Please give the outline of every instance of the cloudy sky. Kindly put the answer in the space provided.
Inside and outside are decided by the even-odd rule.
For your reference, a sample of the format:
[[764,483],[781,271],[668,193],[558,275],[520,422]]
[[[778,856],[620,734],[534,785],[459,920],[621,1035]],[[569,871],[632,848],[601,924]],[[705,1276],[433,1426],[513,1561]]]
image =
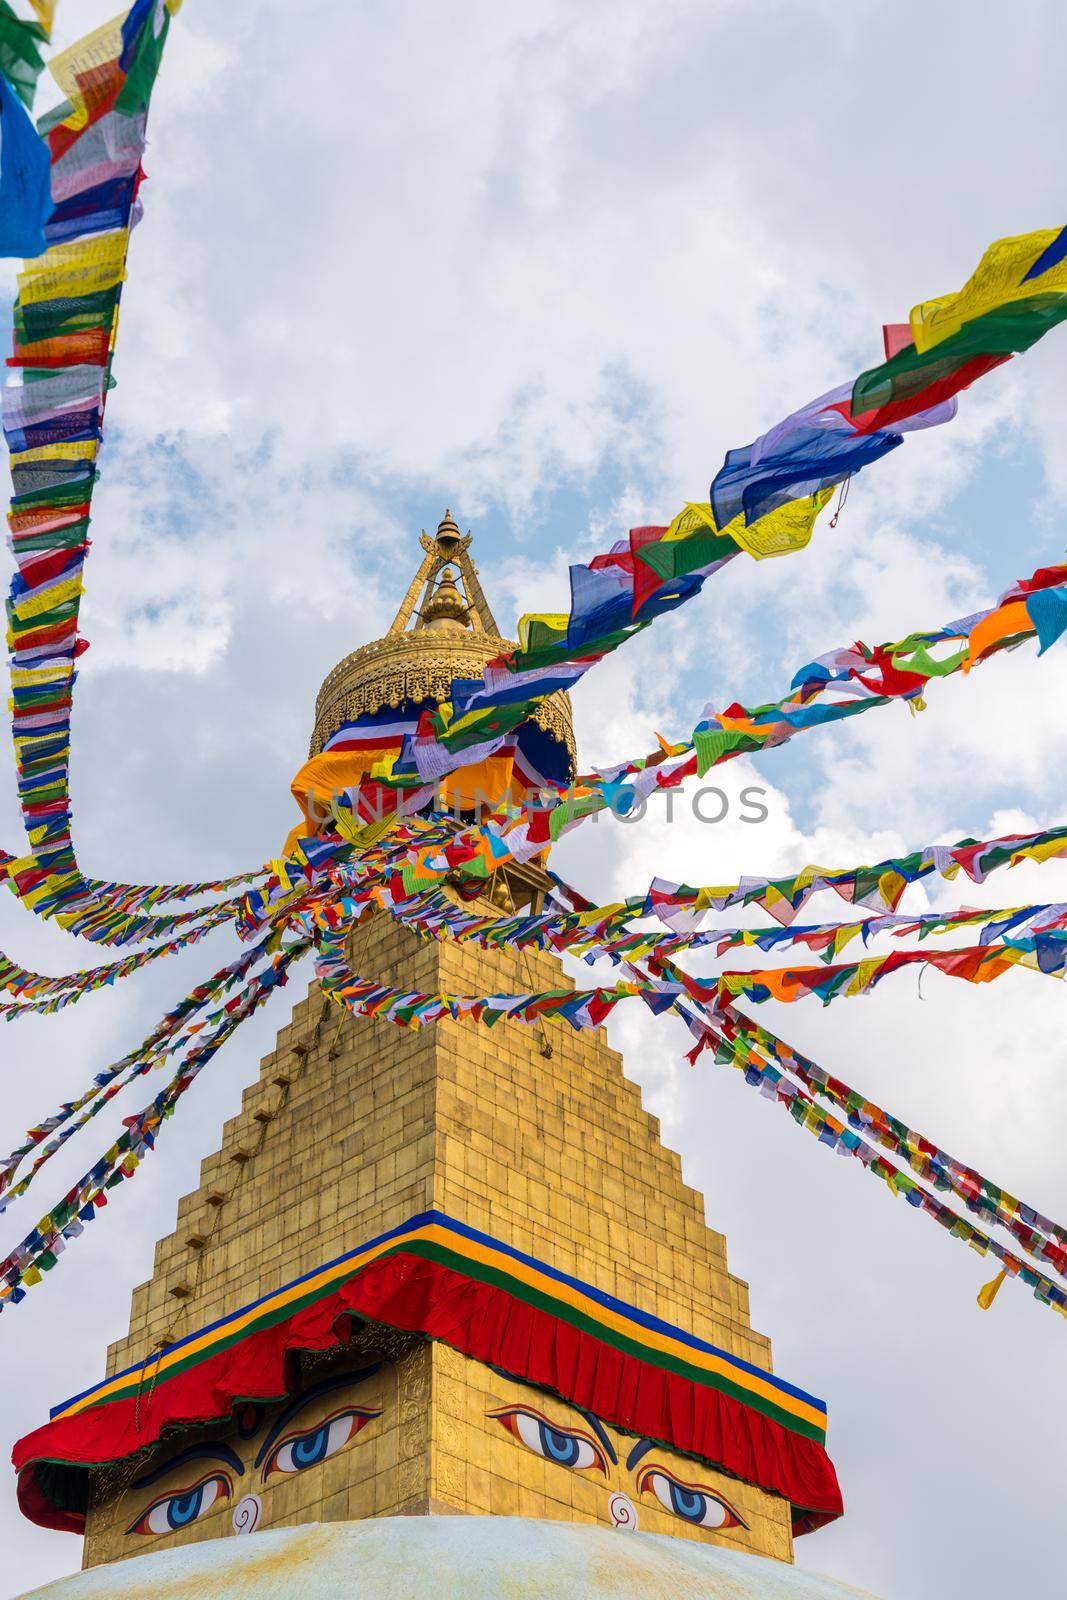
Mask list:
[[[1057,6],[763,4],[429,0],[189,0],[176,24],[153,113],[145,223],[134,239],[85,607],[73,778],[79,857],[91,874],[141,882],[205,877],[250,867],[276,851],[295,817],[287,785],[305,753],[316,687],[336,659],[386,626],[417,558],[417,534],[449,505],[474,533],[483,583],[505,627],[522,611],[562,609],[567,563],[705,494],[725,451],[879,358],[881,329],[923,298],[958,287],[992,238],[1062,223],[1067,127],[1058,115],[1067,19]],[[777,1370],[826,1398],[847,1516],[798,1546],[798,1561],[891,1600],[1059,1596],[1065,1443],[1062,1321],[1010,1283],[987,1315],[974,1302],[992,1269],[802,1132],[725,1068],[682,1061],[684,1034],[629,1013],[611,1030],[751,1291],[754,1323],[773,1337]],[[789,562],[735,562],[702,596],[586,678],[574,703],[586,763],[645,751],[654,729],[682,737],[705,706],[777,697],[802,662],[839,643],[886,640],[973,610],[1063,549],[1067,408],[1063,332],[965,396],[956,423],[908,442],[857,480],[840,521]],[[654,874],[712,883],[819,862],[845,866],[924,844],[1064,821],[1066,650],[1037,659],[1029,648],[933,691],[920,718],[897,705],[728,770],[723,789],[766,788],[767,822],[603,824],[560,848],[559,865],[597,898],[643,889]],[[1067,1213],[1061,1134],[1067,1103],[1060,989],[1025,971],[985,989],[901,975],[869,998],[763,1016],[818,1060],[1049,1214]],[[5,1446],[97,1376],[162,1235],[286,1014],[293,987],[217,1058],[132,1186],[0,1328]],[[4,1148],[128,1046],[233,944],[226,935],[117,989],[2,1035]],[[80,1543],[21,1521],[11,1480],[0,1502],[5,1597],[78,1567]],[[1067,869],[1025,867],[978,890],[966,883],[913,893],[912,908],[1067,899]],[[58,973],[100,960],[3,900],[0,945],[22,963]],[[108,16],[99,0],[60,0],[62,43]],[[0,839],[19,839],[10,756],[2,757]],[[98,1121],[90,1144],[44,1183],[57,1194],[108,1141]],[[5,1252],[39,1214],[33,1199],[3,1219]]]

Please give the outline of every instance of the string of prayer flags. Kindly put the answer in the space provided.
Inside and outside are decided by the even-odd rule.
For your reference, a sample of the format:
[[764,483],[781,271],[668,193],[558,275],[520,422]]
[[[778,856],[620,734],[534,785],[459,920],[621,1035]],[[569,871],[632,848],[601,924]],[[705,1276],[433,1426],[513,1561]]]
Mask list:
[[[908,1202],[979,1253],[995,1255],[1007,1273],[1026,1283],[1039,1301],[1067,1316],[1067,1294],[1043,1273],[1036,1271],[995,1239],[967,1221],[878,1153],[856,1129],[866,1133],[870,1124],[883,1144],[899,1136],[910,1164],[909,1143],[930,1166],[924,1174],[942,1189],[951,1188],[964,1198],[970,1208],[1010,1229],[1029,1252],[1059,1268],[1063,1259],[1060,1252],[1067,1232],[977,1174],[854,1093],[762,1030],[750,1029],[759,1037],[737,1037],[748,1021],[729,1006],[713,1017],[698,996],[692,999],[695,1011],[676,997],[669,1007],[680,1016],[697,1042],[688,1057],[694,1063],[705,1050],[713,1050],[716,1061],[739,1069],[746,1083],[788,1110],[795,1124],[813,1134],[821,1145],[860,1161],[866,1171],[885,1182],[891,1193],[904,1195]],[[830,1083],[845,1097],[851,1127],[846,1127],[818,1106],[803,1082],[795,1082],[782,1067],[812,1074],[811,1089],[817,1092]],[[560,881],[560,890],[577,910],[587,904],[581,895]],[[649,977],[637,964],[627,965],[632,977],[643,987]],[[769,1057],[765,1041],[771,1041],[779,1048],[775,1062]],[[673,978],[683,977],[671,963],[663,965]],[[971,1203],[979,1193],[985,1202]]]
[[[698,992],[671,1005],[696,1041],[687,1057],[694,1065],[703,1052],[712,1049],[716,1061],[739,1069],[748,1084],[789,1111],[795,1123],[813,1133],[824,1146],[857,1159],[895,1193],[904,1193],[909,1201],[980,1253],[995,1253],[1011,1276],[1019,1276],[1042,1302],[1067,1315],[1067,1295],[1042,1273],[1037,1273],[992,1238],[971,1225],[875,1152],[866,1141],[869,1135],[904,1158],[914,1171],[941,1191],[951,1190],[986,1221],[1007,1228],[1030,1255],[1062,1272],[1067,1263],[1067,1230],[1009,1193],[837,1079],[726,1003],[712,1014]],[[574,887],[557,879],[559,895],[574,911],[583,911],[589,904]],[[816,1105],[812,1093],[828,1099],[847,1113],[848,1130]],[[660,970],[686,988],[689,981],[671,961],[662,961]],[[638,983],[647,983],[649,975],[639,964],[627,962],[627,970]]]
[[997,1224],[1008,1230],[1029,1254],[1067,1276],[1067,1230],[944,1150],[902,1120],[886,1111],[730,1006],[722,1026],[727,1038],[739,1038],[759,1048],[765,1057],[786,1068],[812,1092],[824,1098],[846,1114],[850,1126],[904,1159],[917,1175],[939,1191],[951,1191],[987,1224]]
[[287,978],[288,968],[306,951],[307,945],[298,943],[275,957],[266,972],[252,975],[240,997],[226,1006],[213,1032],[186,1052],[171,1080],[140,1113],[125,1120],[124,1131],[107,1151],[0,1264],[0,1311],[21,1299],[54,1265],[70,1240],[81,1235],[85,1223],[93,1221],[100,1207],[107,1205],[109,1192],[134,1174],[144,1158],[154,1147],[163,1124],[174,1112],[179,1101],[237,1027],[257,1010]]
[[[800,408],[745,449],[730,451],[710,490],[710,504],[689,504],[668,527],[641,527],[591,562],[570,568],[571,605],[566,614],[531,614],[520,619],[518,647],[488,662],[480,679],[453,680],[446,700],[420,714],[418,732],[404,736],[399,754],[390,757],[391,789],[436,783],[461,766],[491,757],[549,694],[571,689],[589,667],[657,619],[697,595],[706,580],[743,549],[759,558],[805,547],[815,520],[836,485],[903,442],[903,433],[942,424],[955,415],[957,391],[1006,356],[989,342],[955,366],[954,378],[939,366],[913,392],[897,381],[898,368],[912,360],[899,333],[891,335],[897,367],[886,377],[870,372]],[[1044,318],[1030,342],[1062,317],[1060,234],[1038,234],[1012,243],[1010,272],[1018,272],[1019,283],[1011,291],[1031,319]],[[321,783],[326,752],[301,771],[305,789]],[[930,310],[925,326],[937,322]]]
[[177,930],[216,920],[223,911],[235,916],[244,903],[244,896],[235,896],[178,912],[141,913],[132,907],[140,901],[142,886],[131,886],[132,896],[99,894],[78,873],[58,886],[55,877],[32,856],[0,862],[0,883],[5,883],[28,909],[43,917],[52,918],[66,931],[97,943],[118,946],[172,936]]
[[1067,317],[1067,229],[1057,227],[991,244],[963,290],[915,306],[908,325],[889,325],[884,330],[885,362],[792,413],[749,446],[729,450],[711,487],[710,500],[720,525],[741,514],[749,523],[797,498],[840,484],[903,443],[903,433],[941,424],[955,417],[958,394],[977,379],[1028,348]]
[[[128,12],[53,60],[52,72],[69,100],[41,122],[50,157],[51,196],[62,232],[20,273],[14,315],[13,372],[3,399],[3,425],[11,456],[13,491],[9,521],[16,566],[7,604],[13,722],[19,797],[32,856],[33,904],[42,914],[58,914],[72,898],[84,903],[86,892],[73,849],[69,788],[70,718],[76,659],[85,647],[78,628],[95,464],[101,440],[121,290],[140,177],[148,104],[176,0],[137,0]],[[126,182],[120,194],[112,193],[103,227],[95,191],[119,178]],[[8,877],[22,894],[17,875],[9,867]]]
[[716,519],[722,526],[738,517],[750,524],[802,497],[832,489],[903,443],[903,432],[939,425],[955,416],[956,401],[951,398],[901,421],[892,432],[863,426],[864,419],[853,420],[850,414],[851,384],[828,392],[790,415],[749,446],[727,451],[725,461],[711,486],[710,498]]
[[[708,707],[689,740],[661,746],[651,754],[576,777],[567,787],[547,785],[536,803],[528,804],[496,837],[507,836],[506,850],[518,859],[530,858],[586,817],[609,807],[623,813],[654,792],[678,787],[688,776],[702,776],[722,762],[786,743],[793,736],[901,699],[917,710],[925,708],[925,694],[933,681],[971,670],[973,666],[1034,636],[1042,653],[1067,629],[1067,564],[1043,568],[1015,584],[985,611],[872,647],[859,642],[825,653],[796,672],[789,693],[777,701],[751,708],[735,703],[718,712]],[[436,744],[432,767],[437,779],[462,764],[464,757]],[[376,784],[399,785],[407,757],[399,757],[389,774],[375,771]],[[495,745],[479,745],[476,759],[483,760]]]
[[[249,972],[270,954],[271,936],[218,970],[211,979],[198,985],[163,1017],[139,1047],[95,1075],[91,1084],[75,1101],[63,1103],[57,1111],[27,1131],[24,1141],[0,1164],[0,1213],[24,1193],[43,1165],[133,1080],[155,1067],[166,1057],[185,1050],[206,1023],[196,1020],[210,1004],[246,979]],[[24,1158],[34,1151],[38,1153],[28,1173],[12,1186],[12,1180]]]
[[58,1011],[103,987],[109,987],[147,966],[192,946],[224,923],[232,921],[232,908],[224,907],[202,922],[162,944],[132,953],[116,962],[62,976],[51,977],[24,969],[0,951],[0,990],[17,996],[18,1004],[0,1003],[0,1015],[9,1021],[30,1014],[49,1014]]
[[[824,1094],[848,1114],[850,1124],[906,1158],[914,1171],[940,1189],[951,1189],[987,1222],[1002,1223],[1029,1252],[1061,1273],[1067,1270],[1067,1231],[1045,1218],[972,1169],[965,1166],[903,1123],[774,1038],[767,1030],[749,1025],[714,985],[689,978],[659,952],[658,968],[703,1008],[705,1016],[723,1028],[726,1037],[754,1040],[764,1048],[774,1046],[778,1063],[784,1062],[815,1093]],[[416,921],[437,937],[454,937],[464,926],[441,916],[431,923]],[[642,991],[651,985],[646,973]],[[922,952],[908,958],[923,960]],[[980,916],[985,913],[968,913],[960,915]],[[768,930],[780,934],[787,930]],[[569,898],[578,899],[571,890]]]
[[417,1028],[444,1019],[481,1021],[490,1026],[502,1018],[530,1023],[547,1016],[566,1021],[576,1029],[598,1027],[622,999],[640,996],[668,1008],[680,993],[698,1001],[716,1017],[723,1003],[742,995],[758,1003],[771,999],[788,1002],[812,993],[827,1003],[835,997],[865,993],[885,976],[915,964],[928,965],[947,975],[973,983],[990,982],[1018,964],[1048,975],[1062,976],[1067,954],[1067,932],[1059,931],[1004,943],[945,951],[900,951],[854,963],[808,968],[761,968],[751,971],[729,971],[708,979],[691,977],[658,952],[659,969],[670,974],[669,979],[651,978],[641,986],[624,983],[585,990],[566,990],[475,997],[401,990],[350,973],[343,949],[343,936],[319,928],[317,971],[324,995],[362,1015]]
[[891,1193],[903,1196],[911,1207],[931,1218],[951,1235],[982,1255],[993,1254],[1009,1275],[1028,1285],[1037,1300],[1067,1317],[1067,1293],[1049,1277],[1030,1266],[994,1238],[963,1217],[878,1152],[862,1135],[825,1111],[812,1097],[780,1068],[766,1060],[754,1046],[740,1039],[732,1043],[706,1024],[690,1058],[694,1061],[703,1049],[713,1050],[716,1061],[738,1068],[747,1084],[787,1111],[796,1125],[812,1134],[818,1143],[832,1152],[858,1160],[866,1172],[884,1182]]
[[868,993],[887,976],[917,964],[974,984],[989,983],[1018,965],[1041,973],[1062,978],[1067,954],[1067,932],[1059,930],[1027,935],[994,943],[947,950],[895,951],[887,955],[867,957],[859,961],[816,967],[781,967],[723,972],[711,985],[718,996],[742,996],[758,1004],[772,999],[786,1004],[813,995],[828,1004],[835,999]]
[[[564,1021],[577,1031],[599,1028],[621,1000],[638,996],[644,986],[624,982],[585,990],[561,989],[536,993],[465,996],[398,990],[351,973],[344,951],[344,938],[320,929],[317,940],[316,975],[326,998],[358,1015],[416,1029],[441,1020],[474,1021],[490,1027],[504,1019],[531,1024],[547,1018]],[[647,988],[657,998],[665,986],[654,981]]]
[[69,932],[102,943],[123,944],[161,936],[173,929],[243,903],[243,897],[230,898],[185,912],[156,914],[158,907],[178,901],[224,895],[265,877],[265,868],[224,879],[181,884],[137,885],[80,877],[55,897],[50,876],[34,856],[17,858],[0,849],[0,880],[31,910],[54,919]]
[[[691,933],[701,926],[709,912],[758,905],[787,929],[814,894],[830,889],[850,905],[895,913],[907,887],[934,874],[953,882],[962,873],[975,884],[984,883],[994,871],[1026,861],[1043,862],[1067,856],[1067,826],[982,841],[967,838],[952,845],[932,845],[870,865],[837,869],[810,865],[793,874],[778,878],[746,876],[731,886],[692,887],[656,878],[645,893],[605,905],[586,904],[579,912],[565,909],[553,893],[541,914],[511,918],[479,917],[426,890],[423,899],[384,902],[403,920],[417,919],[425,906],[428,927],[439,909],[452,937],[473,937],[487,947],[534,942],[544,949],[569,945],[572,929],[578,937],[605,937],[625,929],[631,921],[655,917],[675,934]],[[988,915],[979,909],[902,919],[905,930],[925,934],[936,924],[956,926]],[[1019,925],[1017,920],[1045,911],[1053,927],[1058,905],[987,912],[990,919],[1004,918],[1006,931]],[[891,925],[884,919],[832,925],[843,930],[882,932]],[[765,949],[774,930],[737,930],[749,933]]]
[[[427,847],[419,859],[430,880],[462,867],[464,876],[485,875],[509,858],[519,861],[531,859],[588,817],[611,807],[623,814],[652,793],[679,787],[683,782],[741,754],[778,746],[799,733],[900,700],[919,703],[930,682],[967,669],[973,641],[989,618],[999,614],[1004,622],[996,638],[983,640],[978,659],[988,659],[1038,633],[1029,613],[1004,620],[1004,613],[1015,601],[1002,600],[999,606],[930,631],[875,647],[858,644],[830,652],[797,672],[790,693],[777,702],[750,709],[736,704],[719,713],[708,710],[690,740],[576,779],[563,793],[548,792],[534,805],[499,812],[460,832],[439,855]],[[1067,590],[1067,566],[1043,569],[1008,593],[1026,588],[1025,608],[1040,590]]]
[[783,946],[804,945],[829,963],[859,937],[865,946],[880,934],[931,936],[964,927],[980,926],[979,943],[985,945],[1007,935],[1019,936],[1063,929],[1067,922],[1067,904],[997,908],[971,908],[921,915],[888,913],[859,920],[814,925],[711,927],[704,930],[664,933],[655,929],[634,929],[631,924],[648,916],[642,898],[576,913],[560,913],[553,910],[508,918],[467,909],[437,890],[427,890],[392,908],[395,919],[425,937],[476,943],[485,949],[524,948],[569,952],[584,959],[643,960],[660,955],[674,956],[685,950],[710,949],[720,956],[732,948],[757,949],[767,954]]
[[934,874],[952,882],[962,873],[974,883],[983,884],[993,872],[1028,861],[1043,862],[1067,856],[1067,826],[1057,826],[1029,834],[1005,835],[984,842],[967,838],[952,845],[932,845],[870,865],[838,869],[810,865],[795,874],[779,878],[745,877],[733,886],[695,888],[656,878],[642,902],[645,915],[655,915],[668,927],[678,932],[699,926],[709,910],[721,911],[729,907],[759,905],[780,923],[788,926],[813,895],[830,889],[850,904],[873,909],[884,907],[894,912],[908,887]]
[[[788,1111],[795,1125],[811,1133],[819,1144],[832,1152],[859,1160],[864,1170],[885,1183],[891,1194],[904,1196],[911,1207],[927,1215],[953,1236],[982,1255],[994,1254],[1007,1274],[1027,1284],[1039,1302],[1067,1317],[1067,1293],[1049,1277],[1027,1264],[993,1237],[966,1220],[876,1150],[857,1129],[867,1130],[860,1111],[851,1103],[848,1127],[821,1108],[803,1084],[794,1080],[778,1061],[794,1069],[799,1063],[817,1075],[820,1070],[777,1040],[778,1056],[772,1061],[760,1037],[738,1036],[746,1021],[732,1009],[714,1023],[697,1000],[698,1015],[677,1001],[673,1007],[697,1041],[687,1057],[694,1064],[704,1051],[713,1051],[715,1062],[736,1068],[750,1087]],[[1006,1197],[994,1219],[1007,1227],[1021,1223],[1028,1253],[1035,1253],[1035,1223],[1045,1224],[1056,1245],[1046,1259],[1059,1263],[1058,1249],[1067,1232],[1017,1201],[1013,1212]],[[974,1173],[977,1184],[973,1192],[1004,1197],[1004,1192]],[[935,1178],[941,1188],[953,1187],[948,1170],[939,1172]],[[966,1170],[957,1163],[951,1175],[966,1185]],[[937,1148],[923,1141],[921,1154],[932,1156]],[[734,1027],[734,1038],[723,1031],[722,1024]],[[639,967],[630,967],[635,979],[643,976]],[[855,1094],[837,1080],[848,1098]],[[912,1131],[898,1125],[906,1136]]]

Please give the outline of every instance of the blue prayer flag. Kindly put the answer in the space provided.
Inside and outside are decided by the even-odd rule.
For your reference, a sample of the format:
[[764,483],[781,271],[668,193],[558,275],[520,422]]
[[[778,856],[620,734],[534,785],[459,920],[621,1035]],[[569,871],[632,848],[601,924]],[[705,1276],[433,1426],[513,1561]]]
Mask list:
[[50,152],[38,134],[31,118],[4,75],[0,72],[0,256],[32,259],[43,253],[46,247],[44,226],[51,209]]

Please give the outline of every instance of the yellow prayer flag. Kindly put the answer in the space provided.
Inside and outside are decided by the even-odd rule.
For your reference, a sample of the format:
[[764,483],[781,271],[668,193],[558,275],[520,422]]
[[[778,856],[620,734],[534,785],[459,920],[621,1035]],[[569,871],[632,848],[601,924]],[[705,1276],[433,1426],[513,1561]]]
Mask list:
[[78,576],[56,585],[37,595],[26,598],[12,604],[12,612],[20,621],[31,618],[81,594],[83,587],[82,575]]
[[31,686],[54,682],[58,683],[71,675],[73,669],[70,663],[61,663],[56,665],[34,668],[12,668],[10,673],[12,686]]
[[374,842],[392,829],[400,819],[394,814],[386,814],[382,818],[362,824],[353,813],[340,807],[332,820],[332,824],[344,839],[357,845],[368,845]]
[[54,22],[57,0],[28,0],[29,4],[45,31],[50,35]]
[[124,280],[129,230],[119,230],[67,244],[53,246],[18,275],[18,302],[24,306],[54,299],[73,298],[104,290]]
[[743,513],[733,519],[723,531],[757,561],[792,553],[805,547],[810,542],[817,517],[835,492],[832,486],[809,496],[792,501],[747,525]]
[[886,905],[891,909],[897,902],[906,885],[906,880],[897,872],[890,870],[881,875],[878,882],[878,889]]
[[1007,1269],[1003,1267],[996,1277],[981,1288],[976,1298],[979,1306],[984,1310],[989,1310],[1007,1275]]
[[518,641],[521,649],[525,651],[529,649],[529,636],[533,624],[540,623],[556,633],[566,633],[570,620],[569,614],[535,614],[524,614],[518,621]]
[[1031,859],[1038,862],[1042,862],[1055,858],[1064,853],[1066,847],[1063,839],[1054,839],[1027,847],[1013,854],[1011,865],[1013,866],[1025,859]]
[[[52,58],[48,70],[73,109],[73,114],[66,119],[64,126],[74,129],[84,126],[88,118],[88,101],[84,84],[99,85],[102,69],[118,61],[123,49],[122,26],[126,19],[125,12],[86,35]],[[44,0],[44,4],[54,4],[56,0]]]
[[370,776],[372,780],[386,780],[391,777],[400,754],[400,750],[394,750],[385,756],[371,763]]
[[[1017,964],[1034,971],[1042,971],[1039,955],[1036,951],[1028,951],[1008,949],[1002,952],[1000,959],[1010,964]],[[1044,974],[1060,981],[1064,981],[1065,976],[1064,969],[1059,969]],[[992,976],[999,975],[995,972]]]
[[1067,257],[1032,279],[1026,279],[1026,273],[1061,233],[1062,228],[1052,228],[996,241],[987,248],[974,272],[960,291],[923,302],[914,307],[909,318],[916,349],[921,353],[959,332],[965,324],[996,309],[1033,296],[1067,291]]
[[37,861],[35,856],[29,855],[7,861],[3,865],[4,877],[13,879],[21,873],[37,867]]
[[99,450],[99,440],[84,440],[41,446],[26,451],[12,452],[15,465],[27,465],[46,461],[61,460],[93,460]]
[[688,503],[682,512],[678,513],[669,525],[662,542],[675,542],[689,537],[704,526],[715,532],[719,532],[711,505],[707,503]]
[[835,957],[839,955],[854,939],[860,936],[864,925],[858,922],[853,924],[844,925],[837,930],[834,936],[833,948]]
[[860,961],[857,965],[857,972],[845,991],[845,995],[852,996],[865,992],[881,965],[884,958],[878,957],[872,957]]

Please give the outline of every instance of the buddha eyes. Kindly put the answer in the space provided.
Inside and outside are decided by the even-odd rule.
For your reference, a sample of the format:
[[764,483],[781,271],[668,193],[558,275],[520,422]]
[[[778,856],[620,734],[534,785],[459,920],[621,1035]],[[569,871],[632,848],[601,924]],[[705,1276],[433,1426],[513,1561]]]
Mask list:
[[[526,1448],[545,1459],[577,1471],[594,1470],[607,1474],[605,1454],[592,1437],[581,1430],[560,1426],[532,1408],[512,1406],[486,1413],[499,1422]],[[683,1482],[661,1466],[649,1465],[639,1470],[636,1487],[639,1493],[651,1493],[666,1512],[694,1526],[722,1531],[749,1526],[726,1500],[711,1490]]]
[[[261,1469],[264,1481],[275,1474],[292,1475],[316,1465],[343,1450],[368,1423],[382,1413],[377,1409],[347,1407],[327,1417],[316,1427],[287,1434],[271,1445],[269,1437],[265,1446],[266,1458]],[[160,1497],[147,1508],[128,1529],[127,1533],[154,1536],[169,1534],[191,1525],[209,1513],[220,1500],[231,1500],[234,1492],[234,1479],[231,1473],[216,1469],[188,1487]],[[235,1472],[243,1471],[241,1460],[228,1447],[220,1442],[211,1452],[231,1461]],[[252,1418],[246,1418],[243,1437],[251,1431]]]
[[343,1449],[369,1421],[373,1420],[381,1412],[348,1408],[329,1417],[313,1429],[287,1436],[274,1447],[263,1467],[264,1480],[275,1473],[290,1474],[297,1473],[318,1464]]
[[600,1448],[585,1432],[559,1427],[534,1410],[518,1407],[487,1413],[493,1417],[527,1448],[547,1460],[578,1471],[593,1469],[606,1472],[606,1461]]
[[[538,1411],[524,1406],[510,1406],[487,1412],[523,1446],[541,1458],[574,1471],[598,1471],[607,1476],[607,1456],[599,1443],[583,1430],[557,1424]],[[380,1411],[346,1406],[312,1428],[288,1434],[270,1447],[261,1471],[264,1482],[276,1474],[293,1476],[341,1452]],[[719,1493],[681,1480],[660,1465],[646,1465],[637,1473],[636,1492],[651,1494],[664,1510],[693,1526],[720,1531],[749,1527],[743,1518]],[[130,1534],[158,1536],[182,1530],[208,1514],[222,1500],[231,1500],[234,1490],[230,1473],[216,1470],[190,1486],[156,1499],[126,1531]]]
[[188,1526],[206,1514],[220,1498],[230,1499],[233,1491],[232,1481],[227,1473],[214,1472],[190,1487],[157,1500],[144,1512],[126,1532],[130,1534],[155,1535],[166,1534]]
[[682,1483],[660,1467],[648,1467],[639,1475],[638,1492],[651,1492],[668,1512],[694,1525],[721,1530],[748,1526],[740,1515],[723,1499],[711,1491]]

